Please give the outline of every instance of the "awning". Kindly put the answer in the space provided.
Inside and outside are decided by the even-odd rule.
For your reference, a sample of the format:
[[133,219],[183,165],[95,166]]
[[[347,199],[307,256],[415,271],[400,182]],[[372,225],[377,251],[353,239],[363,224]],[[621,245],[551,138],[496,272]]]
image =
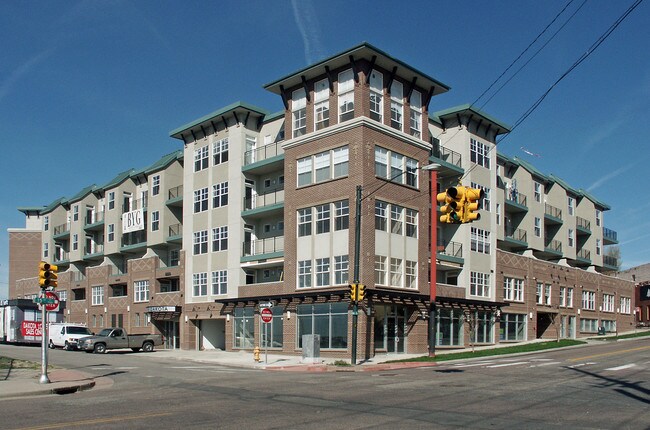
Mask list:
[[148,306],[146,309],[146,313],[149,313],[151,315],[151,319],[156,320],[172,320],[180,317],[182,310],[182,306]]

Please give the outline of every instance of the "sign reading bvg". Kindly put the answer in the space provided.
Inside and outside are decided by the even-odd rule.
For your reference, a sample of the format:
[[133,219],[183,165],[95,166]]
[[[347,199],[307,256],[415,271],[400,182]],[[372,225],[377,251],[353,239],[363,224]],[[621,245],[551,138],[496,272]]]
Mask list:
[[144,215],[142,209],[137,209],[132,211],[122,214],[122,232],[123,234],[132,232],[137,231],[144,230]]

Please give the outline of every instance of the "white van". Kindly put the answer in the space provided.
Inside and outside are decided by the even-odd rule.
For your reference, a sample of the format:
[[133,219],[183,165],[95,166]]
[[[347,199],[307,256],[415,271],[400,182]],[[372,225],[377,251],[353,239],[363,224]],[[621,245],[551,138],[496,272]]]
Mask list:
[[93,335],[93,333],[84,325],[77,323],[51,323],[49,326],[49,347],[51,348],[60,347],[69,350],[73,350],[77,348],[77,341],[81,338]]

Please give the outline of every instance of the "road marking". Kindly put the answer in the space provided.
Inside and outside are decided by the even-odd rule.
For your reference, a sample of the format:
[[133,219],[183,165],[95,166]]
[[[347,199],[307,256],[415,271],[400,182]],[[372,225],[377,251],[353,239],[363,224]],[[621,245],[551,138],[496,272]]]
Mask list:
[[496,365],[486,366],[488,368],[496,368],[501,367],[518,365],[522,364],[526,364],[529,362],[511,362],[509,363],[500,364]]
[[608,356],[613,355],[621,354],[629,352],[638,351],[643,350],[650,349],[650,346],[643,346],[645,347],[640,347],[624,350],[605,353],[597,354],[592,355],[578,358],[568,359],[568,361],[579,361],[596,357]]
[[610,368],[604,369],[606,371],[617,371],[626,369],[637,366],[633,363],[629,364],[628,364]]
[[558,364],[562,363],[558,361],[555,361],[551,362],[546,362],[538,364],[535,364],[530,366],[531,368],[535,367],[539,367]]
[[454,364],[455,367],[468,367],[483,366],[489,364],[494,363],[494,361],[488,361],[484,362],[469,364]]
[[121,417],[99,418],[86,420],[52,424],[30,427],[26,427],[16,430],[41,430],[50,429],[67,428],[75,426],[80,426],[98,424],[119,422],[122,421],[134,420],[158,417],[173,415],[172,413],[164,412],[162,413],[154,413],[138,415],[134,415]]
[[587,362],[585,363],[580,363],[575,365],[569,366],[567,367],[569,368],[576,368],[588,365],[593,365],[598,363],[592,362]]

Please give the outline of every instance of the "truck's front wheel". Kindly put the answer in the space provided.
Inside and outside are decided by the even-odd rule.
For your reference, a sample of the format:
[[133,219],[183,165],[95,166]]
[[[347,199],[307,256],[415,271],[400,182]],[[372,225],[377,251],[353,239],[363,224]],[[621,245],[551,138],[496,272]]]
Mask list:
[[94,353],[101,354],[106,353],[106,345],[101,343],[97,344],[96,344],[94,348]]
[[145,342],[142,347],[143,351],[146,352],[151,352],[154,350],[154,346],[152,342]]

